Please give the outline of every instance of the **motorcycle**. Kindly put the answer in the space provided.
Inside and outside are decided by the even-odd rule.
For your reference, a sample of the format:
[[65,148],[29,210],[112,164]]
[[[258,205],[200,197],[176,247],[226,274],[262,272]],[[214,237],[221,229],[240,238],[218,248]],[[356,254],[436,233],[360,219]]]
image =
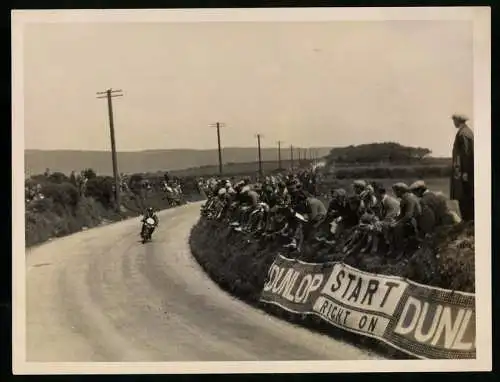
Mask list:
[[143,222],[143,224],[141,232],[142,244],[146,243],[146,242],[151,240],[152,233],[155,227],[155,222],[153,218],[149,217]]

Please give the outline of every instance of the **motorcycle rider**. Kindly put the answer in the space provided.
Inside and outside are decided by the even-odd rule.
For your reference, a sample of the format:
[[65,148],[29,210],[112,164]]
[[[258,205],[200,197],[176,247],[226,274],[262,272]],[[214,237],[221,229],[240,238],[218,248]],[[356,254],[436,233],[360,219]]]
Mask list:
[[151,237],[153,233],[157,226],[158,226],[159,222],[158,216],[155,213],[152,207],[148,207],[145,212],[141,221],[143,224],[141,233],[144,232],[145,227],[145,223],[148,218],[152,218],[154,220],[154,224],[152,228],[151,235]]

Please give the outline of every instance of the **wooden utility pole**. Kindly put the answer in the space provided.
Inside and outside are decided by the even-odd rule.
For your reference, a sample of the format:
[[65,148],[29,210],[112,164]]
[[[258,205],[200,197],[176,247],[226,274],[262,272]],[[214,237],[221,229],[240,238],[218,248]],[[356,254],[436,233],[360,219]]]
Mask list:
[[115,205],[118,212],[120,209],[120,185],[117,159],[116,148],[115,135],[113,114],[112,101],[112,97],[118,97],[123,96],[122,90],[115,90],[109,89],[103,92],[97,92],[97,99],[107,98],[109,119],[110,135],[111,142],[112,160],[113,172],[115,188]]
[[282,169],[281,154],[281,143],[284,143],[281,141],[279,141],[277,142],[278,146],[278,167],[280,171]]
[[261,178],[262,180],[263,174],[262,166],[261,147],[261,139],[262,135],[260,134],[256,134],[257,141],[258,145],[258,152],[259,170],[259,175]]
[[293,170],[294,165],[293,161],[294,163],[293,149],[293,145],[290,145],[290,149],[291,165],[291,169]]
[[219,173],[221,175],[223,174],[222,155],[221,141],[220,134],[220,128],[223,127],[223,123],[219,122],[214,123],[216,124],[211,125],[212,127],[216,127],[217,134],[218,150]]

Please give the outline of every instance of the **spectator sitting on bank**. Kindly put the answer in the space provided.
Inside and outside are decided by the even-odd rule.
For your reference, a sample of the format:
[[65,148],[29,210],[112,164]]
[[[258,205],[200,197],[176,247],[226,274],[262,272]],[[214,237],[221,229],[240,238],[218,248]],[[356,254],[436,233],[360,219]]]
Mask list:
[[400,214],[396,217],[395,222],[390,225],[393,230],[393,249],[403,249],[409,238],[416,237],[418,234],[418,224],[422,211],[419,199],[410,190],[409,186],[404,183],[400,182],[393,185],[393,190],[397,198],[400,198]]
[[392,225],[400,213],[400,203],[398,199],[392,196],[387,193],[385,187],[382,185],[376,185],[375,193],[376,193],[379,202],[378,205],[378,214],[380,221],[379,226],[386,245],[390,249],[393,241],[391,233],[392,233]]
[[434,192],[429,190],[426,184],[423,180],[415,181],[410,187],[410,190],[420,199],[420,203],[422,207],[422,214],[419,220],[419,228],[424,236],[432,233],[436,227],[447,225],[452,225],[460,223],[460,217],[449,208],[448,201],[446,197],[441,193]]
[[379,211],[378,210],[378,202],[373,185],[369,184],[367,184],[365,188],[361,193],[360,195],[363,205],[362,203],[362,208],[363,208],[365,212],[373,214],[378,215]]

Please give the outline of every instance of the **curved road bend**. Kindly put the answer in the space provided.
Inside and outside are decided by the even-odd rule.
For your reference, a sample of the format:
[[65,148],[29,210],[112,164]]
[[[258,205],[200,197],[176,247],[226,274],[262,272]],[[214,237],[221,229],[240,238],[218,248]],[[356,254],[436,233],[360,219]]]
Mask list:
[[137,218],[93,229],[56,240],[27,251],[27,328],[27,361],[119,362],[136,361],[222,361],[331,360],[380,359],[379,357],[352,346],[289,324],[253,308],[221,291],[204,273],[191,255],[187,241],[190,229],[198,217],[200,204],[195,203],[160,213],[160,225],[154,235],[153,242],[141,245],[138,234],[140,224]]

